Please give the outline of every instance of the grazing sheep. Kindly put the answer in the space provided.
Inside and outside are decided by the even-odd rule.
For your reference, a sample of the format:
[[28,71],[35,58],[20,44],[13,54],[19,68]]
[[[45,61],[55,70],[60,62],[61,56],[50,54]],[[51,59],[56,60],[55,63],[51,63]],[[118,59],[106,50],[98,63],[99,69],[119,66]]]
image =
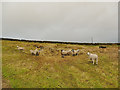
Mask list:
[[73,55],[73,51],[71,50],[67,50],[67,55]]
[[17,46],[18,50],[24,50],[24,47],[21,47]]
[[61,54],[63,59],[64,57],[65,56],[72,54],[72,50],[61,50]]
[[34,50],[30,50],[31,54],[34,55],[35,55],[35,54]]
[[73,56],[78,55],[78,54],[80,50],[78,49],[76,50],[72,49],[73,53]]
[[96,64],[98,64],[98,56],[95,54],[89,53],[88,51],[87,55],[89,55],[89,59],[93,61],[93,65],[94,64],[94,60],[96,60]]
[[69,55],[69,50],[61,50],[61,54],[63,59],[64,57],[65,56]]
[[64,57],[64,56],[68,55],[68,52],[64,50],[61,50],[61,54],[63,59]]
[[34,50],[30,50],[31,54],[34,55],[39,56],[40,50],[37,49],[37,48]]

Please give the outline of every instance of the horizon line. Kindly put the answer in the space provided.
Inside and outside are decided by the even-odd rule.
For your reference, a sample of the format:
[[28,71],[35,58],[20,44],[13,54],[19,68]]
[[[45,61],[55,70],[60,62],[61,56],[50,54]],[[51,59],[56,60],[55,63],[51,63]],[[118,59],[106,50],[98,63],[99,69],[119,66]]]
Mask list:
[[120,45],[120,42],[116,42],[112,43],[110,42],[106,42],[102,43],[104,42],[98,42],[100,43],[96,42],[98,43],[94,42],[93,43],[87,42],[77,42],[65,41],[61,41],[57,40],[59,41],[53,40],[39,40],[25,39],[20,39],[16,38],[18,39],[14,38],[6,38],[2,37],[1,39],[0,37],[0,40],[5,40],[18,41],[22,41],[31,42],[35,42],[48,43],[57,43],[70,44],[94,44],[92,45],[101,44],[116,44]]

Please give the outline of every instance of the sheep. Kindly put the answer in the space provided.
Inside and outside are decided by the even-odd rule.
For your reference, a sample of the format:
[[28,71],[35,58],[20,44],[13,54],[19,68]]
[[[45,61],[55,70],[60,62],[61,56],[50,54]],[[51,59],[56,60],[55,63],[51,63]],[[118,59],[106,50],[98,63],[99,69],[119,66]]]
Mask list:
[[61,50],[61,54],[64,59],[64,56],[68,55],[72,55],[73,56],[78,55],[79,51],[81,50],[77,49],[79,50],[70,49],[72,50]]
[[80,50],[78,49],[76,50],[72,49],[73,53],[73,56],[78,55],[78,54]]
[[31,54],[34,55],[39,56],[39,54],[41,50],[38,50],[37,48],[34,50],[30,50]]
[[24,47],[21,47],[17,46],[18,50],[24,50]]
[[67,50],[68,55],[73,55],[73,51],[71,50]]
[[63,57],[64,59],[64,56],[72,54],[72,50],[61,50],[62,59]]
[[64,50],[61,50],[61,54],[63,59],[64,57],[64,56],[68,54],[68,52]]
[[34,50],[30,50],[31,54],[34,55],[35,55],[35,54]]
[[87,54],[89,57],[89,59],[93,61],[93,65],[94,64],[94,60],[96,60],[96,64],[98,64],[98,55],[94,54],[88,52]]

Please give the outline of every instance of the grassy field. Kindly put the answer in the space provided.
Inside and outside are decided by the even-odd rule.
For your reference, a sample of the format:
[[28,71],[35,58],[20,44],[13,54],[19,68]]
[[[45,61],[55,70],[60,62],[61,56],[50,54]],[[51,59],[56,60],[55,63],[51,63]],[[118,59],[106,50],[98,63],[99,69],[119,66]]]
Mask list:
[[[2,40],[2,75],[3,81],[2,79],[3,85],[2,83],[3,88],[8,88],[6,87],[13,88],[117,88],[118,86],[118,46],[116,45],[106,45],[107,47],[105,50],[97,48],[100,46],[96,45],[97,46],[91,45],[80,45],[60,44],[40,43],[28,42],[12,41]],[[62,49],[80,49],[80,52],[78,56],[66,56],[65,58],[61,58],[60,50]],[[99,57],[99,60],[98,65],[93,65],[88,58],[87,54],[86,54],[88,51],[92,53],[96,53]],[[45,48],[41,52],[39,56],[34,56],[30,54],[29,50],[31,49],[35,49],[35,46],[42,46]],[[20,46],[25,47],[25,53],[18,50],[17,49],[16,45]]]

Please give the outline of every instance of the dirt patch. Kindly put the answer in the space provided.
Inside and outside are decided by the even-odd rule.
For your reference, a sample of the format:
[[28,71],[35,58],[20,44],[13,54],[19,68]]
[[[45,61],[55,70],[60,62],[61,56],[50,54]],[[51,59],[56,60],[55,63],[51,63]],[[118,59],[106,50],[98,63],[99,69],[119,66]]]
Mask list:
[[2,79],[2,88],[11,88],[10,83],[9,85],[10,81],[3,78]]

